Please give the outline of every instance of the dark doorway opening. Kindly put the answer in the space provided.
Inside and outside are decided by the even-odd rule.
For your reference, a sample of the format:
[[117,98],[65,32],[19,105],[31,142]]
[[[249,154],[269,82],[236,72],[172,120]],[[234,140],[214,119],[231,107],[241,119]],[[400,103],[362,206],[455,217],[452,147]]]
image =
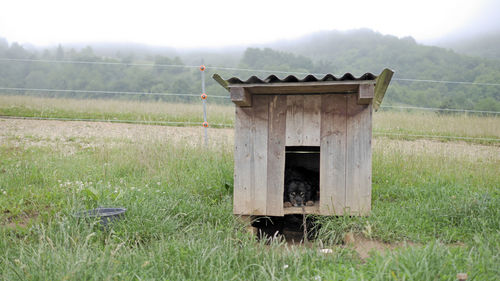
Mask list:
[[[284,195],[283,193],[285,214],[295,214],[314,213],[313,208],[318,208],[320,196],[320,146],[287,146],[285,152]],[[308,213],[304,208],[311,209]]]

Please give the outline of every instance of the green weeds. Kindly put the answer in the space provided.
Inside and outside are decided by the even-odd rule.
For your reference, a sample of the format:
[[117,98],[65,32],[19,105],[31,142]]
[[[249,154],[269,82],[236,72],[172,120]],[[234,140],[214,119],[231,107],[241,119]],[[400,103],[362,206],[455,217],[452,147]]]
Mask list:
[[[292,248],[279,240],[266,245],[245,232],[244,227],[232,214],[232,146],[215,145],[209,148],[151,141],[140,143],[105,144],[80,149],[70,155],[49,147],[20,146],[15,140],[2,142],[0,148],[0,279],[5,280],[150,280],[154,279],[175,280],[454,280],[457,272],[467,272],[471,280],[498,280],[500,259],[500,181],[498,155],[468,153],[474,146],[465,144],[455,151],[444,143],[424,143],[423,150],[414,149],[411,143],[382,139],[374,143],[372,213],[370,217],[320,217],[321,226],[316,246]],[[411,242],[408,246],[385,252],[372,252],[369,258],[362,260],[352,248],[339,245],[347,231],[386,243]],[[125,217],[108,228],[102,228],[94,222],[78,219],[73,214],[80,210],[99,206],[118,206],[128,208]],[[317,249],[320,242],[326,247],[334,249],[333,254],[322,254]],[[495,147],[480,148],[499,152]]]

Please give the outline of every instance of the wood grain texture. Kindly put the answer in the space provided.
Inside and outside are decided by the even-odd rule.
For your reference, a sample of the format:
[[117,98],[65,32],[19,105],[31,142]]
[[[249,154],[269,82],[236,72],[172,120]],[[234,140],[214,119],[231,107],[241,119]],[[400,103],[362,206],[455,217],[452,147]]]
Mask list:
[[287,100],[286,126],[286,146],[298,146],[303,145],[303,141],[304,115],[304,95],[290,95],[286,96]]
[[372,113],[372,105],[358,105],[356,95],[348,95],[347,102],[347,137],[346,172],[346,206],[348,206],[350,214],[355,215],[368,215],[371,209],[371,159]]
[[285,215],[290,214],[303,214],[305,210],[305,214],[316,214],[314,215],[320,214],[319,209],[319,202],[315,202],[315,205],[311,206],[305,206],[303,211],[302,207],[289,207],[284,209],[284,213]]
[[273,94],[280,95],[301,94],[308,93],[306,94],[343,93],[356,93],[360,84],[375,84],[375,80],[357,80],[349,81],[345,80],[343,81],[335,81],[307,82],[303,83],[291,82],[269,83],[243,84],[237,84],[227,85],[230,89],[234,87],[243,87],[253,94]]
[[320,146],[320,134],[321,112],[321,95],[304,95],[304,101],[303,124],[302,145],[307,146]]
[[320,139],[321,143],[320,150],[320,215],[342,215],[345,207],[346,185],[346,173],[345,169],[346,159],[346,147],[347,123],[346,119],[347,109],[347,94],[331,94],[322,96],[321,109],[321,134]]
[[382,102],[383,99],[390,82],[395,71],[385,68],[382,73],[377,77],[374,91],[374,95],[373,108],[377,111]]
[[251,130],[253,119],[253,108],[249,107],[241,107],[235,106],[235,140],[234,163],[234,184],[233,207],[233,213],[243,215],[250,214],[253,207],[251,192],[252,192],[251,179],[252,175],[250,172],[251,167],[250,167],[253,156],[253,135]]
[[267,215],[267,166],[268,162],[267,158],[268,148],[268,116],[269,96],[253,96],[252,106],[254,115],[253,118],[253,125],[251,129],[252,133],[254,146],[253,147],[253,156],[251,162],[252,187],[253,208],[252,215]]
[[233,210],[234,214],[245,215],[266,215],[267,203],[267,153],[268,131],[268,104],[269,96],[261,96],[253,98],[252,107],[236,107],[235,130],[234,193]]
[[286,113],[287,107],[286,100],[286,96],[271,96],[269,100],[269,131],[268,138],[267,191],[267,215],[272,216],[284,216],[283,207],[284,181],[285,160],[286,124]]

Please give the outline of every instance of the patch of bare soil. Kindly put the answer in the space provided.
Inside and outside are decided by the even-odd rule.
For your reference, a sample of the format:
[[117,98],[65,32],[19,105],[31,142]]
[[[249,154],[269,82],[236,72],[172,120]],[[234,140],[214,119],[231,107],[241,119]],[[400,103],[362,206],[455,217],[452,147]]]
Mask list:
[[[118,143],[127,142],[138,143],[146,141],[161,141],[167,143],[182,143],[194,145],[202,145],[204,132],[202,127],[176,127],[132,124],[97,122],[67,121],[7,119],[2,119],[0,122],[0,144],[9,141],[13,141],[19,145],[34,146],[71,145],[77,145],[80,147],[97,146],[103,143]],[[233,143],[233,129],[208,129],[208,135],[211,143]]]
[[387,251],[391,251],[399,248],[412,247],[418,245],[409,241],[393,243],[387,243],[367,238],[361,235],[354,235],[351,233],[347,233],[344,240],[345,246],[354,249],[361,259],[365,260],[365,259],[369,258],[372,252],[376,252],[382,254],[386,253]]
[[34,212],[24,212],[20,214],[12,216],[8,216],[10,212],[9,210],[5,210],[4,212],[7,216],[7,218],[4,223],[0,223],[0,225],[2,225],[8,228],[10,228],[14,229],[19,227],[21,228],[25,228],[34,220],[39,216],[39,213],[32,211]]
[[[343,244],[335,245],[326,247],[322,247],[320,241],[311,241],[307,240],[304,242],[301,232],[296,231],[294,232],[284,232],[284,237],[280,237],[277,239],[285,239],[286,243],[284,244],[286,249],[290,251],[298,251],[306,249],[316,249],[321,253],[326,255],[335,253],[339,248],[346,248],[354,250],[356,252],[360,259],[364,261],[374,254],[379,254],[384,255],[389,252],[402,248],[419,246],[419,244],[409,241],[391,243],[387,243],[377,240],[368,238],[361,235],[354,235],[351,233],[346,234],[346,238]],[[463,244],[460,245],[456,244],[452,244],[449,246],[463,246]]]
[[[389,251],[401,248],[418,246],[418,244],[410,241],[390,243],[386,243],[378,240],[368,238],[362,234],[355,234],[352,232],[347,232],[344,236],[343,243],[338,245],[333,245],[325,248],[320,240],[316,241],[314,239],[316,232],[310,228],[314,223],[311,221],[304,222],[300,217],[293,215],[289,215],[282,218],[278,217],[271,219],[264,217],[259,218],[253,221],[252,225],[247,226],[247,230],[252,234],[257,236],[259,240],[265,239],[270,242],[272,240],[277,239],[284,242],[285,248],[294,251],[304,249],[317,249],[320,253],[327,254],[335,253],[336,249],[343,248],[353,249],[358,255],[360,259],[365,260],[370,257],[372,253],[384,254]],[[307,225],[307,238],[304,237],[304,224]]]
[[[141,143],[145,141],[159,141],[167,143],[180,143],[190,145],[203,145],[204,127],[178,127],[120,123],[98,122],[70,121],[40,120],[6,119],[0,119],[0,144],[10,142],[17,146],[48,146],[60,150],[66,149],[70,155],[76,149],[99,146],[105,143],[111,145],[119,143]],[[387,139],[374,139],[372,147],[382,153],[398,151],[404,154],[426,153],[435,154],[441,154],[452,157],[467,157],[476,159],[495,160],[500,160],[500,147],[458,142],[443,142],[432,140],[416,140],[412,141]],[[232,145],[234,141],[234,129],[216,129],[208,128],[209,143],[213,145]]]

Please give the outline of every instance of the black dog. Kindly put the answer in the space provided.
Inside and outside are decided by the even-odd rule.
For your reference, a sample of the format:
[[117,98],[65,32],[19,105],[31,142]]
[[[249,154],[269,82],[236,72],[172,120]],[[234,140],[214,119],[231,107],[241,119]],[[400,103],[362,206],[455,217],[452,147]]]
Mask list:
[[298,167],[294,167],[285,169],[284,207],[299,206],[312,206],[317,198],[317,193],[319,185],[318,178],[319,180],[319,174],[316,172],[308,170],[304,168]]

